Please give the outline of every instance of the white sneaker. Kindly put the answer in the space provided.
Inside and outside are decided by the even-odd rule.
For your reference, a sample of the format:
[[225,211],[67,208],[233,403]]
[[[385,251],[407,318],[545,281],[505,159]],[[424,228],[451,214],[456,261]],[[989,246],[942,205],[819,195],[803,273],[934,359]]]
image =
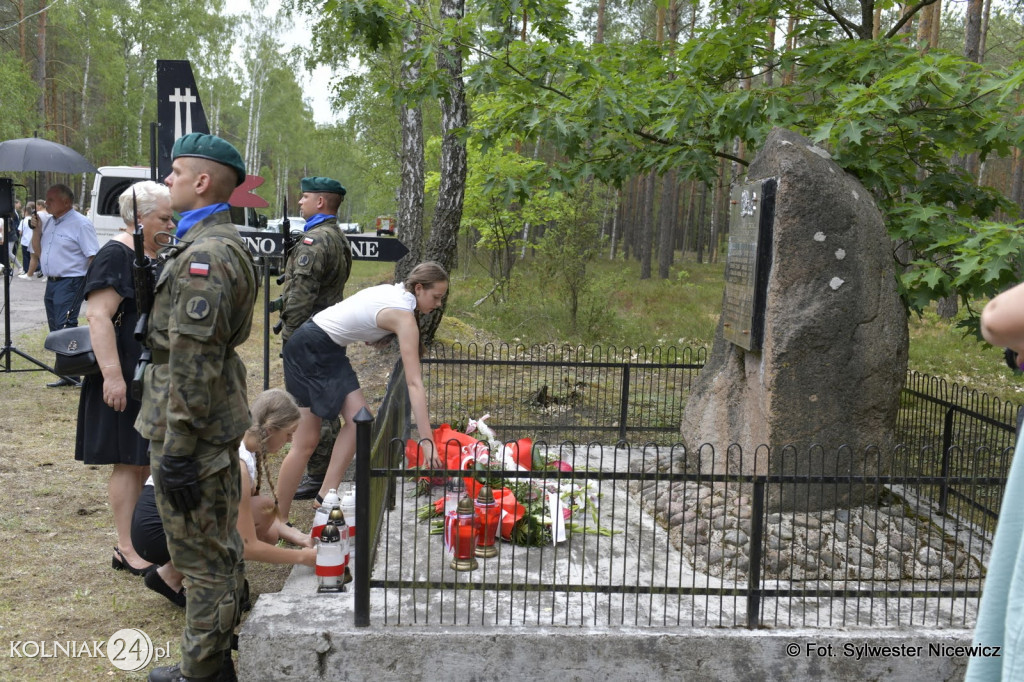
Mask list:
[[48,278],[45,275],[38,278],[40,282],[47,282]]
[[23,279],[30,279],[29,275],[27,273],[23,273],[19,275],[18,274],[18,278]]

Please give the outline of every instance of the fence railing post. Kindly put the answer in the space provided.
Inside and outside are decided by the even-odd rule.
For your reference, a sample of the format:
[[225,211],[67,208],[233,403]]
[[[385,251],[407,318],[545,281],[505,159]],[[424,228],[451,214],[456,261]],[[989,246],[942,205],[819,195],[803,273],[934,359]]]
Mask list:
[[942,477],[943,481],[940,487],[939,496],[939,512],[945,516],[946,512],[948,495],[948,483],[946,482],[949,476],[950,464],[950,452],[952,448],[953,438],[953,424],[954,408],[951,407],[946,410],[944,421],[941,466],[940,476]]
[[756,629],[759,625],[760,602],[761,596],[761,578],[760,571],[762,558],[764,509],[765,509],[765,483],[763,477],[759,477],[754,481],[749,557],[747,599],[747,629]]
[[354,626],[359,627],[368,627],[370,623],[369,606],[370,540],[372,527],[378,524],[370,516],[371,499],[370,480],[372,426],[374,418],[367,408],[363,407],[354,418],[356,426],[356,474],[355,472],[357,530],[355,540],[354,612]]
[[619,422],[619,441],[626,441],[626,429],[629,397],[631,368],[629,363],[623,363],[623,372]]

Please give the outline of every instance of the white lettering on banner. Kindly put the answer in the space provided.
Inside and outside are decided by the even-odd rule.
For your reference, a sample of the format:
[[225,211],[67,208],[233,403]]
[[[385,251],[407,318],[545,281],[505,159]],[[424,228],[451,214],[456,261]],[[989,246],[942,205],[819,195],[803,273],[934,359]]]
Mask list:
[[249,252],[256,256],[265,256],[274,255],[277,251],[275,239],[267,238],[255,238],[246,236],[242,238]]
[[353,252],[361,258],[366,259],[374,259],[378,257],[379,243],[375,241],[367,240],[350,240]]

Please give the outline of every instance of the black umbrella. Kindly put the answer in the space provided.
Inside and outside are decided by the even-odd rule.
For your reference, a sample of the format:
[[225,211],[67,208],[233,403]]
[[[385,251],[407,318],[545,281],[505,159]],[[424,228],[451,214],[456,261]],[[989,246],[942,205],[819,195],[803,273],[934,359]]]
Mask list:
[[0,144],[0,171],[45,171],[69,173],[90,172],[94,173],[98,170],[79,153],[66,146],[40,138],[11,139]]

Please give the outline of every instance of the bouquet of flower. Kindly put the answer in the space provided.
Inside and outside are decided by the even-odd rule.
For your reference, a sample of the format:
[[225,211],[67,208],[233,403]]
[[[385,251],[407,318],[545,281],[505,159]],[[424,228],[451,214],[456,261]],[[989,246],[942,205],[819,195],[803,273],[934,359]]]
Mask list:
[[[521,439],[513,443],[503,444],[486,423],[489,414],[468,422],[467,433],[457,432],[446,423],[434,431],[435,446],[448,467],[468,472],[463,479],[468,495],[474,500],[482,484],[490,485],[501,510],[499,533],[502,538],[515,544],[530,546],[542,546],[565,540],[567,531],[612,535],[613,531],[601,527],[598,520],[598,504],[600,496],[593,482],[576,478],[562,479],[562,473],[573,473],[572,465],[559,459],[541,457],[533,452],[531,439]],[[417,514],[420,520],[438,519],[444,515],[445,498],[441,498],[419,508]],[[410,467],[423,466],[423,453],[414,441],[409,441],[405,451]],[[416,494],[429,494],[431,479],[421,477]],[[572,519],[583,513],[590,513],[593,524],[572,524]],[[544,472],[555,476],[511,476],[507,473]],[[437,520],[431,528],[432,533],[444,533],[443,524]],[[477,431],[486,440],[479,440],[470,435]]]

